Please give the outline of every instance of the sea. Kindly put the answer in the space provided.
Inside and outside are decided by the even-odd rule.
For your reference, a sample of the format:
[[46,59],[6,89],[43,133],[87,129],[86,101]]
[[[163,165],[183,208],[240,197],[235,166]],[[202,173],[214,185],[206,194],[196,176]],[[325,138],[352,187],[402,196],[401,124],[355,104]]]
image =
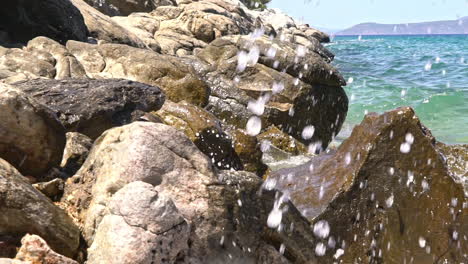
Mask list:
[[340,141],[349,136],[354,126],[360,123],[366,113],[373,112],[381,113],[402,106],[411,106],[416,112],[423,124],[430,129],[437,140],[449,144],[459,144],[468,143],[468,35],[421,35],[419,36],[339,36],[333,37],[330,43],[325,46],[335,54],[334,66],[343,74],[348,84],[345,89],[350,101],[350,105],[346,121],[336,140]]

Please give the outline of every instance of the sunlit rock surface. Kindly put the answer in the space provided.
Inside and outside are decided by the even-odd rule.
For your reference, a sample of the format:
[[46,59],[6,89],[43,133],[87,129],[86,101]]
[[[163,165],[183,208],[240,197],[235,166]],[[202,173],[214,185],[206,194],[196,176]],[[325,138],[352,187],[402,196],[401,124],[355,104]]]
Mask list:
[[294,169],[283,170],[271,177],[284,192],[289,193],[293,202],[314,224],[325,223],[330,227],[327,233],[321,226],[317,230],[322,239],[323,245],[317,245],[316,252],[325,263],[333,262],[334,258],[346,263],[362,262],[369,263],[433,263],[449,261],[445,263],[459,263],[466,259],[468,222],[468,206],[462,185],[456,182],[447,168],[447,164],[435,144],[435,140],[427,129],[423,127],[411,108],[400,108],[381,115],[369,114],[360,125],[355,128],[351,136],[339,148],[336,153],[320,155],[309,163]]
[[22,92],[11,86],[0,83],[0,157],[4,159],[16,167],[20,172],[26,176],[40,177],[54,166],[58,166],[63,153],[63,149],[65,145],[65,130],[51,109],[34,99],[28,94]]
[[[44,238],[53,250],[68,257],[74,257],[78,250],[80,233],[78,228],[74,224],[69,216],[63,211],[52,203],[51,200],[34,188],[18,171],[5,161],[0,159],[0,245],[4,243],[3,239],[7,238],[6,244],[13,244],[18,241],[27,233],[39,235]],[[0,246],[0,253],[4,252],[5,245]],[[3,255],[2,257],[13,257]]]
[[127,124],[141,116],[141,112],[157,110],[161,108],[165,100],[165,96],[159,88],[141,83],[120,79],[70,79],[62,80],[40,79],[31,80],[15,83],[14,86],[38,101],[51,107],[55,112],[67,131],[78,132],[88,136],[93,139],[101,135],[104,131],[115,126]]

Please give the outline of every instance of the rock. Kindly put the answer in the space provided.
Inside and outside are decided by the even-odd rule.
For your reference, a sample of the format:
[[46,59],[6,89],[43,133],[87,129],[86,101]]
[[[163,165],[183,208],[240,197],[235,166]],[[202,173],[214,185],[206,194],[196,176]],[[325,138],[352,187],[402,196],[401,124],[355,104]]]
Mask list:
[[22,1],[18,0],[5,2],[0,12],[0,27],[8,36],[11,42],[25,43],[36,36],[45,36],[63,43],[70,39],[82,41],[86,41],[88,32],[82,16],[79,10],[68,1],[52,0],[43,1],[39,2],[31,0]]
[[147,13],[134,13],[128,16],[118,16],[112,17],[112,20],[127,30],[138,36],[143,42],[146,46],[154,51],[158,52],[162,51],[160,45],[154,38],[155,33],[159,30],[160,22],[162,22],[154,18],[154,17]]
[[53,251],[41,237],[34,235],[27,234],[23,237],[21,241],[22,245],[18,253],[15,258],[11,263],[21,263],[28,264],[26,263],[43,264],[55,264],[59,263],[64,264],[77,264],[79,263],[69,258],[63,256]]
[[264,132],[258,135],[257,138],[260,142],[263,142],[268,145],[279,149],[287,153],[294,155],[299,155],[307,153],[308,151],[307,147],[303,144],[297,140],[281,131],[276,126],[271,126]]
[[238,155],[244,167],[245,172],[246,171],[255,173],[259,176],[263,176],[267,170],[267,166],[262,162],[262,155],[261,146],[257,138],[253,136],[248,135],[246,131],[242,129],[235,129],[228,132],[232,137],[233,142],[235,151]]
[[97,228],[95,238],[88,251],[88,264],[98,263],[173,263],[189,249],[188,240],[190,233],[190,227],[175,206],[170,198],[159,195],[151,184],[136,181],[128,184],[113,195],[108,206],[109,210]]
[[56,113],[62,123],[68,131],[75,131],[81,133],[94,139],[101,135],[104,131],[112,127],[127,124],[131,122],[142,115],[142,112],[158,110],[162,105],[165,99],[164,95],[159,88],[144,84],[127,80],[117,79],[108,79],[104,80],[92,79],[74,79],[58,80],[36,79],[17,83],[14,85],[40,102],[51,107]]
[[465,191],[465,196],[468,196],[468,144],[460,145],[448,145],[437,141],[437,145],[438,150],[443,156],[447,164],[449,172],[454,179],[464,187]]
[[[120,246],[120,252],[139,253],[132,243],[121,243],[117,240],[126,241],[121,237],[110,236],[115,232],[139,231],[126,238],[131,239],[138,237],[144,229],[132,229],[121,222],[122,218],[111,214],[118,205],[121,209],[121,214],[128,218],[130,225],[144,225],[145,219],[154,219],[148,222],[158,226],[161,220],[156,218],[158,210],[142,210],[138,205],[145,209],[151,203],[158,204],[163,197],[170,197],[177,209],[190,227],[187,249],[185,244],[179,246],[173,243],[173,251],[166,251],[165,241],[162,252],[180,252],[177,257],[177,261],[195,263],[226,263],[230,258],[247,263],[253,263],[258,259],[275,259],[269,255],[265,256],[268,246],[279,248],[279,244],[285,244],[286,258],[291,261],[305,262],[316,258],[309,249],[313,244],[314,239],[308,223],[290,203],[285,204],[289,209],[283,214],[283,225],[288,228],[287,232],[276,232],[265,225],[275,199],[275,191],[266,191],[259,197],[262,180],[254,174],[246,172],[214,171],[210,162],[184,134],[166,125],[147,122],[135,122],[131,124],[106,131],[96,142],[87,160],[76,176],[94,182],[89,205],[75,203],[74,197],[84,197],[74,193],[68,201],[70,207],[80,207],[80,217],[85,218],[84,235],[89,244],[95,244],[96,248],[90,247],[90,258],[100,261],[110,256],[101,249],[108,242],[114,247]],[[146,236],[151,236],[150,242],[146,243],[139,239],[146,250],[154,246],[155,237],[146,231]],[[180,242],[186,241],[184,237],[185,231],[181,230],[173,233],[183,238]],[[171,223],[170,219],[178,219],[178,214],[167,214],[176,218],[168,218],[166,223]],[[135,263],[147,263],[138,259]],[[294,221],[294,230],[289,228]],[[168,253],[172,258],[176,253]],[[160,252],[157,246],[155,254]],[[140,181],[145,183],[133,183]]]
[[93,45],[74,41],[68,41],[67,46],[68,50],[76,56],[78,60],[82,63],[88,75],[94,78],[124,78],[160,87],[164,92],[167,98],[172,101],[177,102],[184,100],[190,103],[200,106],[206,105],[210,92],[208,87],[197,76],[192,66],[188,65],[177,58],[172,56],[162,55],[149,50],[139,49],[131,47],[125,45],[113,44]]
[[219,120],[210,113],[199,107],[183,102],[178,104],[167,101],[159,111],[152,113],[157,116],[166,124],[174,127],[181,131],[206,155],[211,158],[213,163],[217,168],[226,169],[242,170],[243,166],[237,154],[234,149],[231,137],[224,132],[223,125]]
[[[217,39],[196,54],[202,65],[208,63],[209,67],[195,66],[204,80],[211,87],[211,94],[207,109],[228,124],[244,129],[250,117],[255,114],[262,116],[262,127],[266,128],[273,124],[302,142],[316,144],[318,149],[325,149],[331,140],[340,130],[348,109],[348,99],[342,87],[345,83],[343,77],[327,61],[333,59],[319,52],[323,49],[316,39],[316,46],[307,48],[302,46],[306,56],[298,57],[296,51],[300,45],[278,39],[271,40],[266,37],[259,37],[254,40],[244,36],[230,36]],[[239,56],[247,56],[248,52],[258,52],[258,63],[249,62],[245,67],[238,68]],[[306,127],[314,129],[315,133],[311,137],[303,138],[302,133]],[[272,58],[273,53],[277,54]]]
[[325,242],[333,237],[337,247],[325,248],[324,256],[319,259],[326,263],[331,263],[335,257],[344,263],[364,262],[403,263],[411,258],[414,263],[428,263],[439,262],[456,263],[461,262],[468,247],[467,241],[462,238],[467,236],[468,228],[468,204],[461,185],[452,178],[430,132],[422,125],[412,109],[407,107],[388,112],[382,115],[372,114],[367,115],[362,123],[354,129],[352,134],[339,148],[335,154],[320,155],[309,163],[295,169],[284,170],[269,179],[276,182],[279,189],[289,193],[293,202],[314,224],[317,236]]
[[33,184],[34,188],[35,188],[49,198],[54,201],[63,194],[64,186],[64,181],[61,179],[59,179],[58,178],[48,182],[43,182],[35,184]]
[[38,235],[44,238],[53,250],[68,257],[73,257],[77,252],[80,234],[79,230],[73,223],[66,213],[57,207],[45,196],[34,188],[18,171],[5,161],[0,159],[0,210],[2,213],[0,216],[0,238],[7,236],[19,238],[28,233]]
[[98,40],[104,41],[110,43],[117,43],[129,45],[135,47],[142,48],[146,47],[145,43],[136,35],[132,32],[123,27],[111,19],[110,17],[103,14],[92,7],[82,0],[69,0],[75,7],[79,9],[84,18],[84,22],[89,31],[89,35],[94,38]]
[[0,157],[6,160],[18,169],[22,174],[38,177],[45,173],[51,168],[59,164],[65,144],[65,132],[63,127],[58,120],[53,111],[19,91],[8,85],[0,83]]
[[176,0],[152,0],[148,1],[138,0],[134,1],[128,0],[106,0],[104,3],[97,0],[86,0],[89,4],[103,13],[111,16],[115,16],[119,15],[126,16],[136,12],[143,12],[148,13],[154,10],[157,6],[175,5]]
[[68,175],[74,175],[85,161],[92,146],[93,142],[90,138],[82,134],[75,132],[67,132],[66,135],[66,144],[63,155],[62,161],[60,165],[63,169]]

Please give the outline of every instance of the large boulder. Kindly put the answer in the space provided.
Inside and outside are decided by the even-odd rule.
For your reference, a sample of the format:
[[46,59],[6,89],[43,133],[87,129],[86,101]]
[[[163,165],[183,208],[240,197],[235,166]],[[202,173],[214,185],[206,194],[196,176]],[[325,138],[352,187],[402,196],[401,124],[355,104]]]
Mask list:
[[[16,238],[17,242],[27,233],[38,235],[45,239],[54,251],[69,257],[73,257],[77,253],[80,237],[80,231],[67,214],[56,206],[45,196],[34,188],[18,171],[5,161],[0,158],[0,212],[0,239],[3,237],[11,237],[9,244],[14,244]],[[1,257],[12,257],[10,256],[0,256]]]
[[206,105],[210,91],[204,82],[199,79],[193,67],[183,62],[176,57],[166,55],[162,55],[149,50],[134,48],[126,45],[112,44],[93,45],[74,41],[67,42],[67,48],[80,62],[84,67],[89,76],[95,78],[124,78],[160,87],[164,92],[167,98],[174,102],[178,102],[184,100],[193,104],[201,106]]
[[140,117],[144,111],[145,112],[157,110],[162,107],[165,97],[161,90],[157,87],[122,79],[69,79],[63,80],[41,79],[32,80],[15,83],[15,86],[35,99],[40,102],[51,107],[56,113],[62,123],[68,131],[78,132],[88,136],[93,139],[97,138],[106,130],[112,127],[127,124]]
[[[446,162],[439,151],[431,134],[420,122],[411,108],[400,108],[380,115],[374,114],[367,115],[362,123],[354,129],[352,134],[339,148],[336,152],[318,156],[309,163],[294,169],[283,170],[271,176],[269,180],[281,190],[289,193],[293,202],[314,224],[314,230],[322,240],[319,250],[323,262],[330,263],[337,259],[345,263],[363,262],[368,263],[403,263],[410,261],[414,263],[432,263],[436,262],[455,263],[464,262],[468,248],[468,243],[465,238],[468,234],[468,203],[461,184],[456,182],[447,168]],[[334,243],[326,245],[332,239]]]
[[37,36],[46,36],[63,43],[70,39],[82,41],[86,41],[88,32],[82,16],[79,10],[68,0],[45,0],[40,2],[32,0],[11,0],[3,3],[0,13],[0,29],[7,34],[10,42],[18,42],[24,44],[31,39]]
[[[84,220],[84,235],[90,246],[90,260],[97,261],[112,259],[111,253],[106,253],[106,245],[111,245],[109,250],[119,256],[136,256],[134,263],[148,263],[146,259],[158,260],[164,254],[172,260],[177,253],[177,261],[195,263],[225,263],[231,261],[239,261],[243,263],[256,263],[260,260],[275,261],[269,263],[282,263],[286,260],[300,262],[315,262],[315,256],[310,249],[315,239],[307,221],[299,213],[292,204],[283,199],[279,202],[275,200],[275,192],[266,189],[260,197],[259,191],[262,187],[263,181],[254,174],[246,172],[214,171],[210,162],[184,134],[167,125],[148,122],[136,122],[131,124],[106,131],[96,142],[87,160],[75,177],[85,179],[80,182],[94,182],[87,204],[80,201],[86,200],[85,188],[78,188],[80,181],[71,182],[66,188],[75,188],[75,193],[62,197],[70,210],[80,210],[79,216]],[[281,232],[271,229],[266,225],[269,214],[274,204],[279,206],[283,202],[286,207],[280,220],[285,229]],[[157,230],[167,224],[170,235],[162,243],[162,247],[153,243],[159,239],[157,231],[153,234],[144,230]],[[164,223],[160,217],[162,206],[173,213]],[[144,250],[140,257],[134,252],[141,252],[131,243],[123,243],[137,239]],[[181,238],[178,244],[169,242],[177,236]],[[114,237],[113,232],[130,236]],[[189,230],[185,229],[185,223],[179,215],[183,217],[189,226]],[[176,222],[181,224],[178,229],[173,227]],[[286,252],[283,258],[277,250]],[[188,241],[185,245],[185,236],[188,232]],[[150,250],[154,250],[154,255],[149,255]],[[150,238],[143,242],[140,238]],[[155,210],[142,210],[149,207]],[[172,199],[173,205],[169,202],[168,198]],[[127,219],[127,224],[121,221]],[[131,183],[139,181],[144,183]],[[143,227],[138,229],[132,227]]]
[[65,131],[53,111],[35,100],[27,96],[23,93],[8,85],[0,83],[0,157],[6,160],[18,169],[22,174],[30,176],[39,177],[46,173],[50,168],[58,166],[60,162],[65,144]]
[[[196,56],[200,61],[195,63],[195,68],[212,89],[207,109],[228,124],[244,128],[252,116],[256,115],[261,117],[262,129],[274,125],[304,143],[315,143],[324,149],[340,130],[348,109],[348,100],[345,92],[341,86],[346,84],[344,79],[335,68],[328,63],[332,58],[318,42],[308,47],[278,38],[272,40],[265,36],[228,36],[214,40],[205,48],[197,52]],[[305,128],[315,131],[306,136],[302,135]]]
[[111,16],[115,16],[119,15],[126,16],[136,12],[144,12],[148,13],[160,6],[175,5],[177,0],[135,0],[108,0],[104,1],[98,0],[87,0],[85,1],[103,13]]

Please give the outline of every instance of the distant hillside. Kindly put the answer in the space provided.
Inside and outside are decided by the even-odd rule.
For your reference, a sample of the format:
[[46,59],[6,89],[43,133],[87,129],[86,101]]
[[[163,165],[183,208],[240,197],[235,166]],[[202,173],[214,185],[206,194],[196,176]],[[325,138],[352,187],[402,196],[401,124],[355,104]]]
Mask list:
[[457,20],[440,21],[416,23],[400,24],[389,24],[367,23],[358,24],[348,29],[336,33],[336,35],[404,35],[447,34],[468,34],[468,17],[464,17]]

